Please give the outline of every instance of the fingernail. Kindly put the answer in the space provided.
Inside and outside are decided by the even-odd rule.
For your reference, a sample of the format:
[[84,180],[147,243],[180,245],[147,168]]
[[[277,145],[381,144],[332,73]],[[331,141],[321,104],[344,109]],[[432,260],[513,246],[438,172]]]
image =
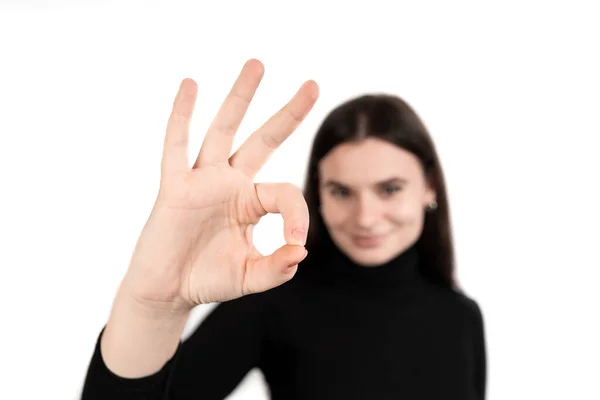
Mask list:
[[308,253],[308,252],[305,248],[305,253],[301,260],[301,261],[305,259]]
[[295,228],[292,232],[292,236],[300,242],[299,244],[304,245],[306,241],[306,232],[304,229],[300,228]]
[[302,258],[296,263],[289,265],[288,268],[292,268],[298,266],[299,263],[305,259],[308,253],[308,252],[305,248],[305,252]]

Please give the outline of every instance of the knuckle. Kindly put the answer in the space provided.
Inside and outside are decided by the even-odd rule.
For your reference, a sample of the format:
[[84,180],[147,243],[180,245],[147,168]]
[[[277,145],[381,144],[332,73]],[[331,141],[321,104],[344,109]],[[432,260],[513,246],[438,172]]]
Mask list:
[[252,97],[248,94],[241,91],[236,90],[232,90],[230,94],[229,100],[231,101],[235,101],[240,102],[246,105],[248,105],[251,103]]
[[224,136],[234,136],[236,131],[236,129],[231,125],[218,125],[214,127],[215,131]]
[[272,150],[276,149],[283,143],[272,135],[268,134],[261,134],[260,137],[263,144],[268,148]]
[[294,125],[300,124],[302,121],[302,114],[298,112],[290,107],[287,107],[285,110],[286,113],[291,120]]
[[230,164],[231,165],[240,170],[247,176],[249,176],[253,175],[258,168],[258,166],[253,164],[250,160],[240,157],[235,157],[231,159]]

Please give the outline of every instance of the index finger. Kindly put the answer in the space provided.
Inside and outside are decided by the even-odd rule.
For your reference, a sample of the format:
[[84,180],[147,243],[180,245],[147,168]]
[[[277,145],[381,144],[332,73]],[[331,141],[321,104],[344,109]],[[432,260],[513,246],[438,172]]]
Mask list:
[[260,183],[255,185],[257,196],[262,206],[267,213],[280,213],[283,219],[284,225],[284,236],[286,243],[296,245],[305,246],[309,225],[309,214],[308,207],[301,190],[291,183]]

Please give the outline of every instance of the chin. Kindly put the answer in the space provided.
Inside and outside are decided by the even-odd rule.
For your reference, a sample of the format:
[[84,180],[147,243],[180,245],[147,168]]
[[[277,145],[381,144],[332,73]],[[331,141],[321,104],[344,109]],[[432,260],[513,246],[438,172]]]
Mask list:
[[[356,246],[351,240],[344,243],[345,251],[354,262],[366,266],[377,266],[386,263],[405,251],[411,246],[413,242],[408,242],[404,243],[400,246],[397,245],[391,246],[390,240],[380,246],[370,247],[362,247]],[[399,239],[406,242],[401,238]]]
[[368,267],[375,267],[384,264],[397,256],[411,246],[414,241],[410,240],[404,235],[393,234],[385,238],[379,243],[371,243],[362,247],[356,244],[351,235],[345,233],[336,236],[332,236],[333,242],[352,260],[356,263]]
[[349,254],[350,258],[359,264],[370,267],[377,266],[385,263],[393,258],[396,254],[386,249],[365,249],[353,248]]

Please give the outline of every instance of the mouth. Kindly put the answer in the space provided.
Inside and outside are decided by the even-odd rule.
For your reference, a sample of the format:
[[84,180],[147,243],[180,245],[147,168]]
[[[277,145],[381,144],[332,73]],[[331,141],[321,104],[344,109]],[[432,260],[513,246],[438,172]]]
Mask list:
[[352,236],[352,240],[354,244],[360,247],[370,248],[379,246],[385,239],[385,235],[373,235],[371,236]]

